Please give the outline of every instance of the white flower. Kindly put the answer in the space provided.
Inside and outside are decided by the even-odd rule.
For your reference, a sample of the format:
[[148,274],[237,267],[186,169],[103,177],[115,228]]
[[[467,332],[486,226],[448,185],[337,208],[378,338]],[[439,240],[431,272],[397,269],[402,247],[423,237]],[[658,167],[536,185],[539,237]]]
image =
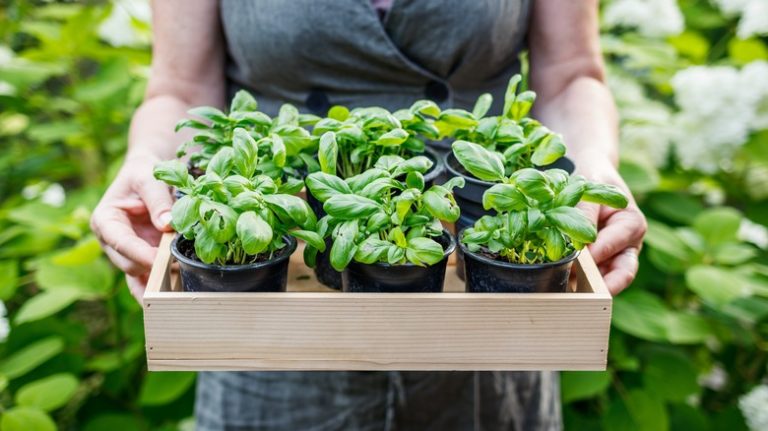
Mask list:
[[6,81],[0,80],[0,95],[12,96],[16,94],[16,89],[13,85]]
[[754,431],[762,431],[768,429],[768,385],[762,384],[754,388],[748,393],[739,398],[739,407],[750,429]]
[[0,45],[0,67],[9,65],[12,61],[15,56],[13,51],[5,45]]
[[748,219],[744,218],[741,223],[737,235],[740,240],[752,243],[762,249],[768,249],[768,228],[760,224],[755,223]]
[[60,207],[64,205],[66,197],[64,188],[58,183],[53,183],[47,187],[40,197],[41,201],[46,204],[55,207]]
[[709,373],[699,376],[698,381],[699,385],[711,389],[715,391],[719,391],[724,388],[728,381],[728,375],[726,371],[720,365],[716,365],[712,367]]
[[737,31],[737,36],[742,39],[746,39],[752,36],[768,34],[768,0],[715,0],[721,10],[725,15],[733,17],[740,16]]
[[6,340],[8,335],[10,331],[10,326],[9,322],[7,318],[7,311],[4,302],[0,300],[0,343]]
[[742,85],[744,90],[743,97],[747,98],[754,106],[752,118],[750,126],[754,130],[760,130],[768,128],[768,62],[764,61],[754,61],[744,66],[741,72]]
[[622,26],[635,28],[643,35],[651,37],[657,37],[680,34],[684,29],[684,23],[683,16],[675,0],[615,0],[605,8],[603,19],[606,25],[610,27]]
[[134,25],[134,19],[147,25],[150,21],[151,17],[151,11],[148,0],[116,0],[113,4],[111,13],[101,24],[98,30],[99,36],[113,46],[134,46],[149,43],[149,35],[142,31]]

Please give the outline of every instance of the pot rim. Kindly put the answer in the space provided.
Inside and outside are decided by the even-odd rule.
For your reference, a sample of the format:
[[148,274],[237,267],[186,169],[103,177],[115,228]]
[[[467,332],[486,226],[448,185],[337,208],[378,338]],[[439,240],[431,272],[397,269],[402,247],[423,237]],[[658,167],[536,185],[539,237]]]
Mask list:
[[445,169],[455,176],[460,176],[464,178],[468,182],[477,185],[489,188],[493,186],[496,183],[481,180],[475,177],[468,173],[464,173],[460,172],[454,168],[451,164],[451,158],[458,163],[458,161],[455,157],[452,150],[448,151],[444,157],[444,163]]
[[465,228],[458,232],[456,239],[462,251],[465,255],[465,260],[467,255],[471,255],[475,259],[492,266],[501,267],[516,270],[534,270],[550,268],[570,263],[574,261],[580,254],[580,250],[576,250],[571,254],[557,261],[533,264],[523,264],[499,261],[478,254],[469,250],[459,239],[467,228]]
[[[350,265],[354,264],[361,265],[376,266],[385,268],[394,267],[403,267],[426,268],[432,267],[440,263],[439,262],[433,265],[426,266],[422,266],[407,262],[403,264],[390,264],[386,262],[377,262],[370,264],[368,264],[356,261],[353,259],[350,263]],[[443,228],[443,236],[447,236],[450,241],[448,245],[444,250],[443,257],[440,262],[446,260],[450,254],[454,252],[457,244],[456,238],[447,230]]]
[[179,234],[177,234],[171,244],[171,253],[178,261],[186,265],[201,269],[207,270],[231,272],[249,271],[276,264],[288,259],[295,251],[298,244],[296,238],[284,233],[283,237],[287,242],[287,246],[280,250],[284,253],[275,258],[265,261],[242,265],[220,265],[208,264],[188,258],[181,253],[177,247],[178,241],[185,238]]

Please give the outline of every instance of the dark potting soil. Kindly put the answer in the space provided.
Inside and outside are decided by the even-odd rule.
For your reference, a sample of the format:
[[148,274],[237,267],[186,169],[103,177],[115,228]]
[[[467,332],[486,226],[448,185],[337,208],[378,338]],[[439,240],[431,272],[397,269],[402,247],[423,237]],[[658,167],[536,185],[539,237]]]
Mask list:
[[[203,263],[196,254],[194,246],[194,241],[181,237],[177,244],[177,247],[181,254],[186,257],[197,262]],[[267,253],[261,253],[255,256],[248,264],[263,262],[274,259],[283,255],[288,248],[289,247],[284,247],[276,252],[272,257]],[[239,265],[241,264],[229,261],[225,265]]]

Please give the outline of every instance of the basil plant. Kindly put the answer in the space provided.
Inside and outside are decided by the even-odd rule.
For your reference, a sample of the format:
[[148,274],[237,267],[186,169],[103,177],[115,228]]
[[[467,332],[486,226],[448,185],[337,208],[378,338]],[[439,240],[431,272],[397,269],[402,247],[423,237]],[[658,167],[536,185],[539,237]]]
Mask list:
[[[432,165],[432,161],[422,155],[407,159],[394,155],[379,157],[373,167],[360,174],[345,179],[323,172],[311,173],[306,179],[307,186],[313,195],[321,202],[327,215],[318,221],[316,232],[322,237],[331,239],[332,243],[329,255],[331,265],[338,271],[344,270],[352,260],[366,264],[381,262],[396,265],[409,263],[421,266],[433,265],[443,259],[444,247],[434,239],[441,236],[444,231],[440,221],[455,222],[461,214],[452,194],[453,187],[464,187],[464,178],[454,178],[442,185],[434,185],[424,192],[424,174]],[[311,243],[305,250],[305,262],[313,267],[317,247]]]
[[453,143],[453,153],[465,169],[478,178],[496,183],[483,193],[483,207],[487,210],[494,210],[497,214],[483,216],[471,227],[466,229],[459,240],[471,251],[489,253],[512,263],[530,264],[559,261],[595,241],[597,234],[596,225],[575,206],[582,201],[591,202],[616,208],[625,208],[628,203],[627,197],[615,186],[590,182],[578,175],[570,175],[562,169],[539,170],[532,168],[524,168],[506,176],[502,156],[479,145],[465,141],[457,141]]
[[184,157],[192,148],[199,147],[199,151],[191,152],[189,159],[191,170],[199,174],[205,171],[209,162],[222,147],[231,147],[235,129],[241,128],[257,141],[260,155],[266,156],[258,167],[259,171],[277,180],[286,175],[295,178],[301,178],[301,171],[316,167],[316,162],[307,153],[316,147],[316,143],[305,127],[314,124],[319,118],[312,115],[300,114],[294,106],[289,104],[283,104],[277,117],[273,119],[258,110],[258,104],[255,98],[245,90],[239,90],[232,101],[228,115],[214,107],[202,106],[191,109],[188,113],[195,118],[181,120],[176,126],[176,132],[186,127],[197,130],[192,139],[181,145],[177,151],[177,157]]
[[432,101],[423,100],[415,102],[409,109],[402,109],[393,113],[381,107],[358,108],[351,110],[341,106],[335,106],[329,110],[328,117],[316,122],[312,135],[319,137],[317,154],[320,170],[326,174],[337,175],[342,178],[348,178],[361,173],[373,167],[382,156],[398,156],[405,159],[423,153],[425,149],[425,140],[439,138],[439,132],[434,123],[441,113],[440,108]]
[[465,119],[463,123],[439,121],[435,123],[441,135],[478,144],[500,156],[507,176],[518,169],[550,165],[561,158],[566,150],[562,137],[546,128],[539,122],[528,116],[535,100],[535,93],[531,91],[518,92],[518,87],[522,79],[520,74],[512,76],[507,87],[502,115],[498,116],[485,117],[492,103],[492,95],[484,94],[479,97],[471,113],[459,110],[454,115],[460,115]]
[[186,239],[193,240],[196,255],[203,263],[221,265],[240,265],[271,258],[276,252],[286,246],[283,236],[287,233],[303,240],[322,251],[326,245],[316,231],[317,219],[306,201],[290,193],[286,185],[279,185],[269,176],[257,173],[259,165],[265,161],[259,155],[258,142],[243,128],[236,128],[233,132],[232,147],[223,147],[210,159],[204,174],[196,178],[189,174],[185,165],[177,160],[162,162],[155,167],[154,174],[156,178],[180,190],[184,195],[173,204],[171,226]]

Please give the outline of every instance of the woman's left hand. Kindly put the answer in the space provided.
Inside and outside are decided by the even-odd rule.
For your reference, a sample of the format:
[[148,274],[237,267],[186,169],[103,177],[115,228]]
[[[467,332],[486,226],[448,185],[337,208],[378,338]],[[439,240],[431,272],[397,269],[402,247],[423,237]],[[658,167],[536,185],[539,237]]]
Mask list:
[[598,224],[598,236],[596,242],[588,247],[603,276],[607,287],[612,295],[616,295],[629,286],[636,276],[638,269],[638,257],[647,228],[647,222],[632,196],[627,186],[612,163],[606,158],[599,157],[588,160],[579,160],[575,161],[578,167],[576,173],[583,175],[591,181],[615,185],[625,192],[629,198],[629,205],[623,209],[618,209],[592,204],[585,204],[579,205],[590,218]]

